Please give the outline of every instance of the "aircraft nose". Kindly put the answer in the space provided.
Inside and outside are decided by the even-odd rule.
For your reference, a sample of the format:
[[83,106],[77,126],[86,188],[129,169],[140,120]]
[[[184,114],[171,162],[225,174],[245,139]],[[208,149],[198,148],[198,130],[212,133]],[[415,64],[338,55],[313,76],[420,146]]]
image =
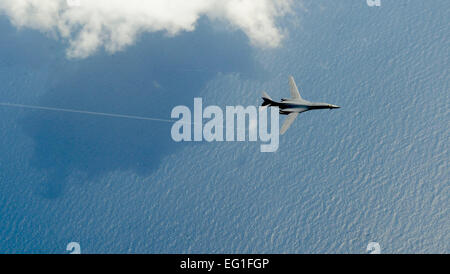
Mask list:
[[335,105],[331,105],[331,108],[336,109],[342,108],[339,106]]

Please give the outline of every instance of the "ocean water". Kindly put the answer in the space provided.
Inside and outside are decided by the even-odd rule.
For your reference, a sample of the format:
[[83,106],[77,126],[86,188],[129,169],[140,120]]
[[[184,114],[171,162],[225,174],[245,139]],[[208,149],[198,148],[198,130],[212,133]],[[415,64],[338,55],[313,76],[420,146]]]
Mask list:
[[226,31],[216,22],[201,20],[196,31],[169,38],[159,34],[147,34],[135,45],[115,55],[101,53],[84,60],[66,60],[63,44],[34,31],[14,29],[5,17],[0,17],[0,101],[153,117],[168,119],[173,106],[183,104],[192,107],[194,97],[202,97],[205,105],[259,105],[262,89],[276,99],[289,96],[287,77],[293,74],[304,98],[313,101],[324,101],[342,106],[340,110],[307,112],[299,116],[286,135],[281,136],[277,153],[261,153],[258,142],[174,143],[170,135],[170,124],[0,107],[0,253],[65,253],[68,242],[79,242],[83,253],[365,253],[368,242],[379,242],[382,253],[448,253],[450,249],[449,178],[449,89],[450,3],[444,0],[424,1],[381,0],[381,7],[368,7],[365,1],[304,1],[295,3],[295,13],[281,20],[280,24],[287,36],[279,49],[263,50],[252,47],[243,33]]

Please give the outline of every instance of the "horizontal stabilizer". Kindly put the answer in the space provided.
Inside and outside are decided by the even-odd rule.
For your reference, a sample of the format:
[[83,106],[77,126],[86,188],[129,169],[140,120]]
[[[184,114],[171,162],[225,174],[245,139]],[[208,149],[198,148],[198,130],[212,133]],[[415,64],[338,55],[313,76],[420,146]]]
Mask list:
[[266,107],[271,105],[273,102],[273,101],[269,95],[265,92],[262,92],[262,98],[263,100],[262,107]]
[[264,99],[265,98],[271,100],[273,99],[267,94],[267,93],[263,91],[262,94],[262,98]]

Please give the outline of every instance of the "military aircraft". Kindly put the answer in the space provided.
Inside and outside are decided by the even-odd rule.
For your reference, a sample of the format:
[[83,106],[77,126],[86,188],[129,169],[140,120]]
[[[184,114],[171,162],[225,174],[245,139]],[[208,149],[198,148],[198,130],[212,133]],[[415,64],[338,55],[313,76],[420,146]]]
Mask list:
[[271,99],[271,98],[267,93],[263,92],[262,98],[264,101],[262,104],[263,107],[279,107],[279,113],[284,115],[288,115],[281,129],[280,134],[283,135],[288,129],[300,113],[305,112],[310,110],[321,109],[336,109],[341,107],[332,104],[324,103],[311,102],[304,99],[301,96],[296,85],[294,78],[291,75],[289,78],[290,92],[292,98],[288,99],[281,99],[281,102],[277,102]]

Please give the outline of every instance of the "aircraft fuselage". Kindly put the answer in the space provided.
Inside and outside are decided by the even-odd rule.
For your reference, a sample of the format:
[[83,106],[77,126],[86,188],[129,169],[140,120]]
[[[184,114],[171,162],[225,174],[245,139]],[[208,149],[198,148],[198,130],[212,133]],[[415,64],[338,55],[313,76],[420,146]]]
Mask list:
[[269,105],[271,106],[275,106],[279,107],[280,111],[280,114],[282,114],[286,115],[290,113],[298,113],[305,112],[310,110],[323,109],[336,109],[341,107],[334,105],[326,103],[311,102],[304,100],[302,100],[282,99],[281,102],[271,101],[273,102]]

